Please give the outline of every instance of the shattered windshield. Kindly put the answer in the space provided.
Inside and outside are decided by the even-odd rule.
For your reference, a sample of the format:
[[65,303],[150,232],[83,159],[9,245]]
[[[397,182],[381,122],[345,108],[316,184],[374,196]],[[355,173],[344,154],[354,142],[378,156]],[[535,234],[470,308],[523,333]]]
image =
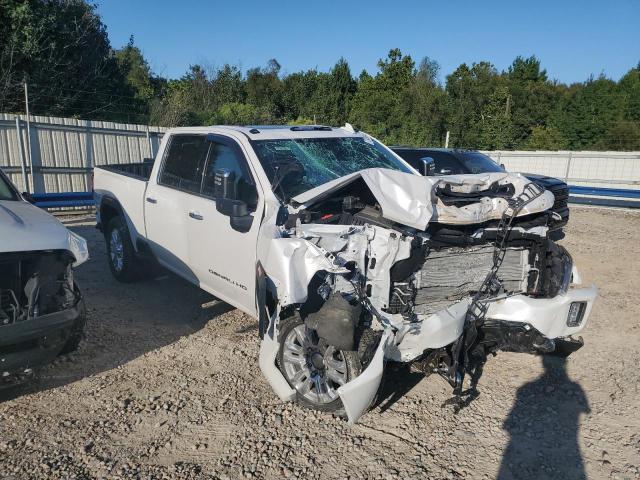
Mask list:
[[4,175],[0,172],[0,200],[17,200],[17,196],[14,190],[9,183],[4,177]]
[[306,138],[261,140],[252,142],[255,151],[277,195],[285,201],[297,195],[337,178],[369,168],[385,168],[412,173],[404,164],[377,142],[360,137],[334,137],[332,138]]

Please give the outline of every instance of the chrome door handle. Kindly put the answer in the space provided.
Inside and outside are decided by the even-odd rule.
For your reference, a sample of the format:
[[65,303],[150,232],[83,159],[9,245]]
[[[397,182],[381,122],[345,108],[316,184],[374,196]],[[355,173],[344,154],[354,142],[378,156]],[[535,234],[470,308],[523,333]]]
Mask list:
[[189,217],[198,220],[203,220],[203,216],[199,212],[191,211],[189,213]]
[[157,204],[157,199],[153,197],[146,197],[146,201],[149,203],[153,204]]

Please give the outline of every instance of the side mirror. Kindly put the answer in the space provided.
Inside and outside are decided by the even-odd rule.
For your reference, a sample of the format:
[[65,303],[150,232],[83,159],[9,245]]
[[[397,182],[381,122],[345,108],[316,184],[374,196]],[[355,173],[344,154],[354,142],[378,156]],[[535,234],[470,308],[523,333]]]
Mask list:
[[245,233],[250,230],[253,220],[253,216],[249,214],[247,203],[241,200],[218,198],[216,201],[216,208],[218,212],[230,218],[230,225],[232,229],[241,233]]
[[246,202],[239,200],[223,198],[216,198],[216,207],[217,211],[223,215],[231,217],[242,217],[248,215],[248,208]]
[[506,168],[504,163],[500,163],[500,167],[504,170],[506,171]]
[[32,204],[35,204],[35,200],[30,192],[22,192],[22,197],[28,202]]
[[435,162],[433,158],[431,157],[422,157],[424,158],[420,158],[420,160],[422,168],[422,174],[425,176],[433,176],[435,172]]

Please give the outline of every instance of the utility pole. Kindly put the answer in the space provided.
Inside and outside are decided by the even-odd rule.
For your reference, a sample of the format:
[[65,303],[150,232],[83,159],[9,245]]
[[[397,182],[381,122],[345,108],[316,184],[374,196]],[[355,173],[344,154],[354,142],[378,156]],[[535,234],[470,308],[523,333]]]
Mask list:
[[[29,108],[28,85],[25,77],[25,79],[23,83],[24,87],[25,101],[26,123],[27,127],[27,153],[29,164],[32,182],[35,174],[33,170],[32,151],[31,144],[30,115]],[[32,192],[35,188],[35,182],[32,186]]]
[[450,135],[450,133],[447,129],[446,133],[445,144],[444,148],[448,148]]

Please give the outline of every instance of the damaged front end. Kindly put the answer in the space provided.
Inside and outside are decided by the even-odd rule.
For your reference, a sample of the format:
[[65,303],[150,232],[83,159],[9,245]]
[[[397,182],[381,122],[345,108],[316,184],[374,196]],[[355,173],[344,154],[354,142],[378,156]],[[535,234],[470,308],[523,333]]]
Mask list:
[[85,312],[81,294],[74,280],[72,267],[77,260],[69,251],[59,250],[46,251],[10,252],[0,253],[0,382],[5,383],[32,373],[33,369],[51,362],[58,355],[71,352],[77,348],[82,334],[85,320]]
[[282,400],[299,399],[304,405],[345,414],[353,423],[369,408],[379,387],[385,360],[414,363],[422,372],[442,375],[460,397],[465,376],[469,375],[473,392],[488,356],[500,350],[567,355],[581,346],[581,341],[570,338],[584,328],[596,296],[596,288],[578,288],[579,277],[568,252],[548,238],[552,195],[518,175],[494,174],[435,179],[381,169],[370,169],[294,199],[286,215],[280,215],[278,236],[270,240],[263,268],[272,300],[259,305],[266,325],[260,360],[261,369]]

